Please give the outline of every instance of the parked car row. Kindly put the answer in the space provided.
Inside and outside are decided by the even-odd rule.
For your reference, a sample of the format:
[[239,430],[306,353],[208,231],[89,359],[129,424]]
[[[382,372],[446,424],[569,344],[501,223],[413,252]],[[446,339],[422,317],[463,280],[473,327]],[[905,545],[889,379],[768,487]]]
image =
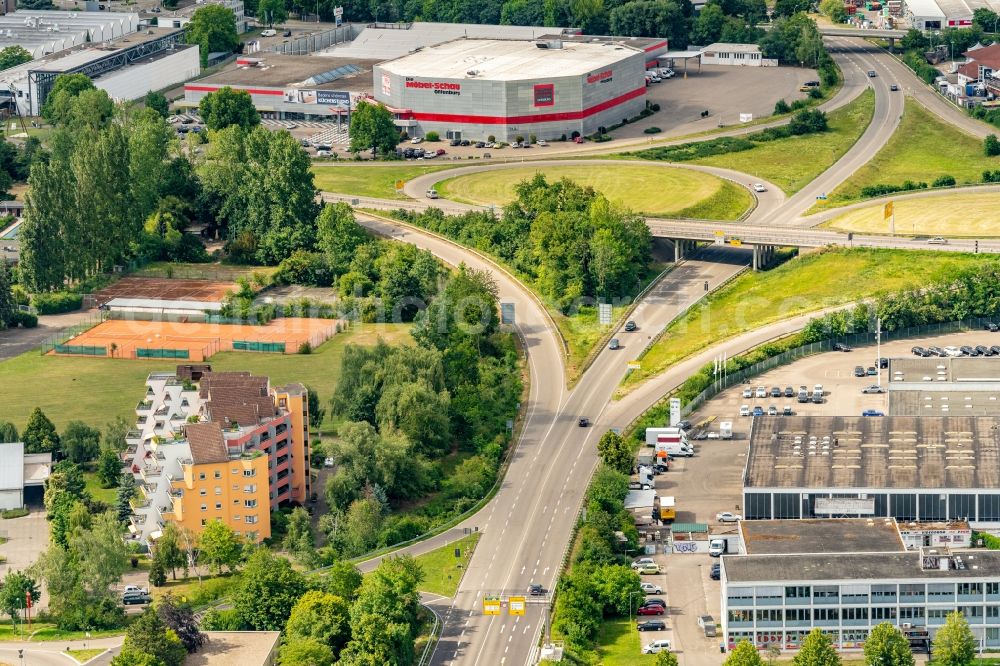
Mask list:
[[[924,357],[961,357],[966,356],[970,357],[983,356],[1000,356],[1000,345],[987,346],[983,345],[972,346],[966,345],[961,346],[947,346],[943,348],[935,346],[930,346],[926,348],[920,346],[916,346],[911,349],[911,353],[917,356]],[[987,327],[991,326],[996,328],[996,324],[988,324]],[[988,328],[988,330],[995,330],[992,328]]]

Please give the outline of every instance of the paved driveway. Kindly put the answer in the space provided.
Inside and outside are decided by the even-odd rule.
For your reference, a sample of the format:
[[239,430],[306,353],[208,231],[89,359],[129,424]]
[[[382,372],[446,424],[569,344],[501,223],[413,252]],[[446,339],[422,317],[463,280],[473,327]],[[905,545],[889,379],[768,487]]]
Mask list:
[[[34,508],[27,516],[11,519],[0,519],[0,535],[9,540],[0,546],[0,554],[7,560],[0,564],[0,577],[5,576],[9,570],[22,570],[33,564],[49,542],[49,526],[42,508]],[[47,606],[47,594],[44,590],[36,605],[42,607]]]

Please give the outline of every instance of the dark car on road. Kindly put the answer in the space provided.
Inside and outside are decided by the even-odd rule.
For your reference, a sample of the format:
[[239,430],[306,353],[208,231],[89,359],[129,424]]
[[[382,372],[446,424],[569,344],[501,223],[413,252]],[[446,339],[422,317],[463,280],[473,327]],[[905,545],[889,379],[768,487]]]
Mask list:
[[854,376],[857,377],[864,377],[865,375],[865,370],[863,366],[856,366],[854,369]]
[[629,320],[625,325],[624,329],[626,332],[630,332],[635,331],[637,327],[635,322],[631,320]]
[[981,345],[979,345],[974,348],[977,355],[983,356],[987,356],[991,355],[990,351],[988,347]]
[[833,348],[834,351],[848,352],[852,351],[851,347],[843,343],[834,343]]
[[640,605],[645,606],[658,606],[662,608],[666,608],[666,602],[663,598],[653,597],[652,598],[648,598]]
[[758,405],[753,408],[753,416],[762,416],[764,415],[764,411],[762,407]]
[[775,386],[771,388],[770,392],[770,396],[775,398],[783,396],[782,395],[782,391],[780,387]]
[[712,580],[720,580],[721,576],[721,565],[718,563],[714,563],[712,566],[710,576]]
[[793,397],[796,395],[792,386],[786,386],[784,390],[784,397],[788,398]]
[[539,584],[530,584],[528,590],[529,594],[532,596],[543,596],[546,592],[543,586]]
[[647,620],[637,624],[637,630],[641,632],[644,631],[666,631],[666,623],[662,620]]
[[976,351],[970,346],[964,345],[959,347],[959,349],[963,355],[968,356],[974,356]]
[[989,322],[984,325],[984,329],[992,332],[996,332],[1000,331],[1000,325],[992,322]]
[[878,375],[878,369],[874,366],[869,366],[867,369],[867,375],[870,376],[874,376]]
[[590,423],[589,419],[585,417],[581,417],[578,421],[578,426],[581,427],[589,427]]

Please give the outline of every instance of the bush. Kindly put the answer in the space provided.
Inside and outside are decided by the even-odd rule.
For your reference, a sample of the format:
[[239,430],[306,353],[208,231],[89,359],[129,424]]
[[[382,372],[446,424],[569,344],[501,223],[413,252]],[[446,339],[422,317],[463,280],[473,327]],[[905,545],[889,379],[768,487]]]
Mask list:
[[812,99],[822,99],[824,93],[818,88],[811,88],[808,93],[808,97]]
[[956,185],[956,180],[953,176],[947,175],[943,175],[934,180],[931,187],[951,187]]
[[989,157],[1000,155],[1000,140],[998,140],[997,136],[993,134],[990,134],[984,138],[984,154]]
[[26,508],[18,508],[16,509],[9,509],[0,511],[0,516],[4,519],[12,519],[27,516],[30,511]]
[[35,328],[38,324],[38,317],[28,312],[16,311],[10,326],[13,327],[20,326],[24,328]]
[[530,134],[528,138],[530,144],[536,144],[537,142],[537,135],[533,134]]
[[775,104],[774,108],[773,115],[782,115],[790,112],[792,110],[788,104],[784,99],[780,99]]
[[645,134],[654,134],[662,132],[661,128],[653,126],[653,127],[646,128],[644,131]]
[[927,63],[922,54],[918,51],[908,51],[902,58],[903,62],[914,71],[916,75],[926,83],[933,83],[940,73],[937,69]]
[[524,139],[523,135],[516,135],[514,140],[518,143],[523,143]]
[[32,299],[32,303],[38,313],[43,315],[63,313],[80,309],[82,306],[82,295],[66,292],[52,292],[35,294]]
[[426,141],[431,142],[437,142],[440,140],[439,133],[434,131],[429,131],[425,137]]
[[311,343],[306,340],[299,345],[298,350],[298,354],[307,355],[312,353],[313,349]]
[[862,188],[861,195],[864,198],[870,198],[883,196],[897,192],[904,191],[911,191],[921,189],[927,189],[928,184],[922,181],[917,183],[908,180],[899,185],[893,184],[878,184]]
[[794,135],[801,135],[824,132],[828,129],[828,121],[825,113],[819,110],[814,109],[812,110],[803,110],[796,113],[792,118],[788,126],[790,132]]
[[492,135],[492,134],[487,137],[487,142],[488,142],[492,143],[496,141],[495,135]]
[[988,170],[984,170],[982,176],[982,182],[987,183],[1000,183],[1000,170],[996,170],[992,171]]

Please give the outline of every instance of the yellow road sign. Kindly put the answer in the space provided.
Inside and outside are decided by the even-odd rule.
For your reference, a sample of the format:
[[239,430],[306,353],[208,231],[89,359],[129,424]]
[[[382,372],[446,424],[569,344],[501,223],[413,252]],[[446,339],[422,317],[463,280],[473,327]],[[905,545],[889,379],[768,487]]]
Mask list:
[[884,206],[884,219],[887,220],[893,216],[894,212],[894,206],[892,201],[888,201]]
[[516,597],[508,597],[508,611],[509,615],[524,615],[526,606],[525,597],[521,596]]
[[717,237],[723,237],[725,236],[725,232],[716,230],[715,232],[714,230],[714,235]]
[[501,615],[501,599],[498,597],[484,597],[483,606],[483,615]]
[[405,185],[405,181],[403,180],[397,180],[395,183],[395,189],[398,190],[403,190]]
[[734,239],[736,238],[729,240],[729,243],[733,246],[741,246],[743,242],[739,239]]
[[630,370],[641,370],[641,362],[637,360],[635,361],[629,361],[626,367]]

